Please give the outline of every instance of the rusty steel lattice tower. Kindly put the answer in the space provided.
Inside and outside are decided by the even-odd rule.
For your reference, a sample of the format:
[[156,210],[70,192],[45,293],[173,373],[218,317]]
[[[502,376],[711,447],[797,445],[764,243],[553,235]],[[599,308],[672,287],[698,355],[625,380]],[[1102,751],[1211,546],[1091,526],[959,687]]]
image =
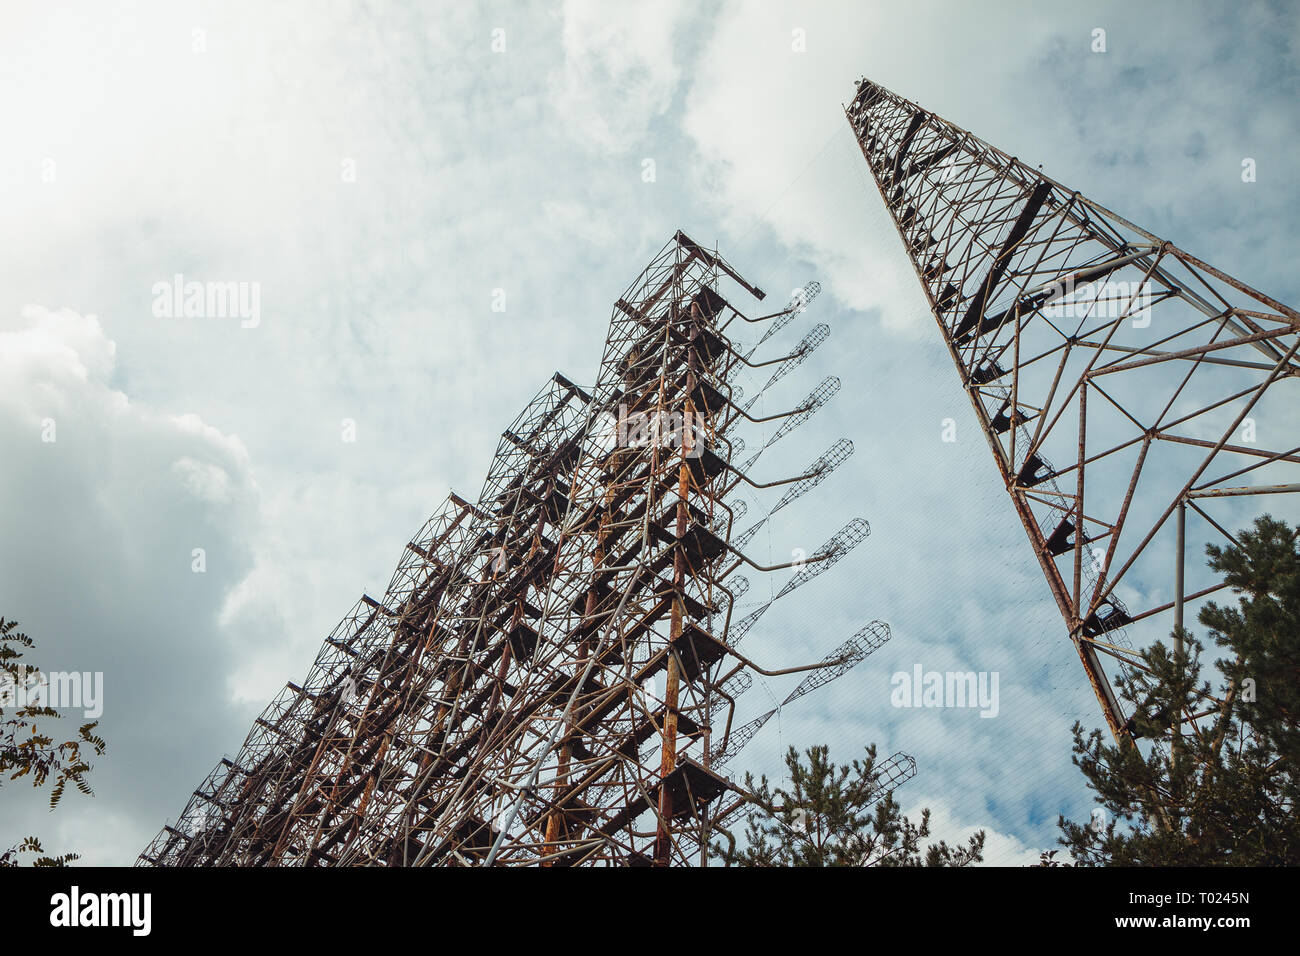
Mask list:
[[[1107,670],[1134,673],[1134,643],[1169,637],[1197,605],[1226,586],[1204,566],[1202,545],[1224,542],[1251,517],[1244,496],[1267,496],[1260,508],[1293,508],[1300,477],[1296,411],[1300,314],[1131,223],[965,131],[864,79],[845,113],[914,268],[1111,731],[1118,740],[1135,740],[1136,724],[1120,705]],[[1223,703],[1209,696],[1171,720],[1170,741],[1192,732]]]
[[[833,566],[870,532],[864,519],[851,520],[800,566],[758,567],[739,549],[776,512],[823,481],[853,450],[843,439],[798,474],[758,482],[751,469],[763,452],[815,414],[839,387],[830,377],[787,413],[754,419],[732,380],[747,369],[770,368],[767,388],[804,361],[829,333],[821,324],[784,356],[751,362],[757,347],[803,311],[818,288],[812,283],[781,312],[750,319],[723,296],[721,279],[757,300],[764,296],[717,255],[678,232],[616,304],[595,386],[588,392],[557,373],[503,434],[477,503],[452,495],[408,545],[382,601],[365,595],[327,638],[303,685],[289,684],[258,717],[237,757],[222,760],[194,793],[176,825],[165,827],[139,859],[149,865],[681,865],[706,859],[710,831],[739,806],[743,796],[723,768],[775,711],[733,728],[736,699],[760,675],[808,672],[785,704],[847,671],[889,638],[887,626],[872,621],[817,664],[766,671],[737,648],[772,603]],[[763,572],[790,569],[771,600],[735,613],[749,583],[736,572],[746,563]],[[745,533],[734,531],[745,510],[736,493],[740,485],[784,489],[779,501]],[[899,753],[878,767],[882,794],[915,772],[911,758]],[[743,422],[771,422],[771,435],[748,456],[736,431]],[[736,343],[752,326],[764,334],[747,350]]]

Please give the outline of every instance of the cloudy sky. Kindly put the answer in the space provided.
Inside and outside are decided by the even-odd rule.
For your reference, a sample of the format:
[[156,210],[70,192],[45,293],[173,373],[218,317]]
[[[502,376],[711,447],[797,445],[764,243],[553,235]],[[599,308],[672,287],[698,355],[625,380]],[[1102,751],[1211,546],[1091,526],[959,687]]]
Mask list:
[[[805,465],[843,435],[857,445],[852,461],[751,544],[756,559],[786,560],[795,546],[812,551],[852,515],[867,517],[874,533],[852,556],[767,615],[748,647],[768,668],[816,660],[872,618],[890,622],[894,639],[863,666],[772,720],[735,766],[780,776],[784,747],[827,743],[844,760],[868,743],[914,755],[919,771],[898,795],[909,812],[930,805],[944,837],[986,828],[990,863],[1024,864],[1055,843],[1057,814],[1087,818],[1090,797],[1069,760],[1069,725],[1101,720],[902,249],[841,112],[862,75],[899,92],[1286,303],[1300,300],[1292,246],[1300,199],[1297,175],[1300,9],[1285,3],[662,3],[410,4],[362,2],[50,4],[0,2],[0,209],[0,609],[38,642],[31,661],[51,670],[103,671],[106,754],[94,767],[94,800],[71,794],[54,814],[16,783],[1,789],[0,846],[31,832],[94,863],[129,864],[282,685],[303,676],[322,638],[363,592],[381,594],[404,544],[450,489],[475,497],[501,430],[556,369],[580,383],[594,378],[612,302],[677,228],[718,249],[779,306],[810,278],[825,291],[782,341],[791,346],[817,321],[831,325],[831,341],[766,399],[790,407],[828,373],[844,381],[838,398],[760,467]],[[923,668],[999,672],[1000,713],[891,708],[890,674]],[[257,284],[257,312],[205,319],[159,316],[156,286],[176,277]],[[791,689],[776,681],[745,696],[758,713]],[[958,421],[957,442],[939,440],[944,418]],[[1257,182],[1241,182],[1242,158],[1256,160]],[[1106,30],[1106,52],[1093,52],[1094,29]]]

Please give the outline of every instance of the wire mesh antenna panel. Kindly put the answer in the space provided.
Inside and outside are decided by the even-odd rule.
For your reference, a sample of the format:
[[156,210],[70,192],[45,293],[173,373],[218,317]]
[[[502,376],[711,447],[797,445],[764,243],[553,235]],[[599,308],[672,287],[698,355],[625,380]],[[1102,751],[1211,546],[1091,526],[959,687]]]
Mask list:
[[[1295,511],[1300,483],[1296,417],[1299,313],[1155,236],[930,112],[864,79],[845,112],[922,287],[1109,728],[1117,740],[1134,740],[1139,728],[1116,697],[1111,676],[1134,672],[1134,648],[1167,637],[1225,584],[1200,559],[1205,542],[1223,544],[1265,507]],[[1194,732],[1222,703],[1206,695],[1171,722],[1165,741]]]
[[[883,625],[871,624],[818,663],[754,662],[734,646],[756,618],[732,633],[733,605],[749,584],[737,571],[790,572],[790,565],[758,566],[733,541],[738,488],[772,489],[782,508],[820,484],[853,450],[843,439],[807,468],[783,474],[776,462],[760,476],[734,463],[746,422],[780,422],[765,451],[829,400],[835,389],[825,382],[787,411],[755,419],[736,400],[735,378],[760,367],[769,387],[797,367],[827,334],[820,326],[786,353],[758,360],[736,338],[763,339],[802,314],[815,288],[775,313],[750,317],[732,303],[764,296],[719,256],[678,232],[615,304],[595,385],[588,391],[557,373],[503,433],[477,502],[452,496],[408,544],[383,599],[364,596],[326,639],[304,683],[288,684],[255,722],[237,756],[222,760],[194,793],[175,826],[166,826],[139,858],[147,865],[680,865],[706,862],[710,832],[742,804],[743,796],[722,767],[759,729],[752,724],[733,728],[737,698],[752,686],[753,676],[805,675],[790,701],[848,671],[889,636]],[[846,557],[870,529],[855,517],[784,581],[781,598]]]

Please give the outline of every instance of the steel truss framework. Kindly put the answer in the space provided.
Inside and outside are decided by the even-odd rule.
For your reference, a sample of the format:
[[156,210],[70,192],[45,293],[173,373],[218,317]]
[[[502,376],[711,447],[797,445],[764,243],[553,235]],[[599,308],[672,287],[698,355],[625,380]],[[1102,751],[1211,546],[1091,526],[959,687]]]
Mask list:
[[[844,439],[799,474],[759,483],[747,473],[763,451],[814,414],[839,387],[829,378],[788,413],[751,419],[730,381],[744,370],[771,366],[770,386],[827,338],[821,325],[788,354],[756,362],[730,336],[766,322],[760,344],[803,311],[818,288],[813,283],[781,312],[750,319],[720,294],[722,278],[757,300],[764,296],[717,255],[678,232],[616,304],[595,386],[589,392],[557,374],[504,432],[477,503],[452,495],[406,547],[382,601],[365,595],[326,639],[304,683],[288,684],[257,719],[237,756],[222,760],[194,793],[175,826],[166,826],[139,858],[146,865],[681,865],[706,859],[709,833],[743,802],[723,766],[758,729],[732,726],[737,698],[761,675],[808,672],[786,704],[847,671],[889,638],[888,627],[873,621],[818,664],[765,671],[736,648],[771,600],[733,622],[733,609],[749,585],[738,569],[752,563],[734,543],[742,510],[727,503],[740,484],[785,491],[766,518],[824,480],[853,450]],[[830,568],[868,534],[867,522],[855,518],[787,579],[775,601]],[[741,468],[740,424],[768,420],[781,424]],[[880,767],[882,794],[915,772],[911,759],[900,753]]]
[[[911,261],[1111,731],[1117,739],[1134,740],[1135,724],[1118,702],[1102,658],[1121,674],[1134,674],[1133,637],[1166,638],[1194,607],[1224,587],[1199,558],[1202,543],[1230,541],[1248,517],[1241,496],[1269,496],[1260,507],[1294,507],[1300,448],[1296,447],[1298,313],[1149,233],[956,126],[864,78],[845,113]],[[1169,736],[1195,732],[1223,703],[1209,696],[1181,715]]]

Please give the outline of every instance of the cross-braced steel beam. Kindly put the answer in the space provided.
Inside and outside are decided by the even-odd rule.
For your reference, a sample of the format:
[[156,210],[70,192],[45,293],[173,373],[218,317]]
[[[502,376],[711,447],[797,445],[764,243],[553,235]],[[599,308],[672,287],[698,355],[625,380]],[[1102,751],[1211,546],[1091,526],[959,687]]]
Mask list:
[[[1113,690],[1110,672],[1138,667],[1131,635],[1154,641],[1181,626],[1189,609],[1224,587],[1187,548],[1187,541],[1228,540],[1248,519],[1241,499],[1280,507],[1300,489],[1300,444],[1297,425],[1300,314],[1117,215],[945,120],[865,79],[845,112],[918,278],[1110,730],[1117,739],[1132,739],[1134,725]],[[1222,702],[1206,697],[1182,714],[1180,733],[1195,733]]]
[[[557,374],[504,432],[476,503],[453,496],[408,545],[383,599],[364,597],[325,642],[305,682],[287,685],[255,723],[237,757],[222,762],[197,789],[175,827],[165,827],[140,859],[154,865],[681,865],[705,859],[711,830],[740,805],[742,794],[723,768],[758,727],[731,728],[738,698],[758,675],[809,674],[788,702],[847,671],[887,639],[888,629],[876,622],[818,664],[766,669],[734,647],[771,601],[731,623],[748,582],[736,572],[751,561],[734,531],[738,487],[783,489],[770,515],[821,483],[853,450],[844,439],[806,469],[764,480],[747,473],[763,452],[825,405],[839,384],[830,378],[788,411],[759,421],[750,417],[732,380],[747,369],[774,366],[765,389],[798,365],[829,333],[822,325],[789,353],[758,362],[732,338],[757,323],[769,335],[804,311],[815,284],[779,312],[751,320],[722,295],[724,279],[750,298],[763,295],[719,256],[678,232],[615,305],[596,383],[589,391]],[[785,582],[779,599],[842,559],[868,532],[865,520],[855,518]],[[766,443],[741,466],[742,426],[767,419],[778,423]]]

